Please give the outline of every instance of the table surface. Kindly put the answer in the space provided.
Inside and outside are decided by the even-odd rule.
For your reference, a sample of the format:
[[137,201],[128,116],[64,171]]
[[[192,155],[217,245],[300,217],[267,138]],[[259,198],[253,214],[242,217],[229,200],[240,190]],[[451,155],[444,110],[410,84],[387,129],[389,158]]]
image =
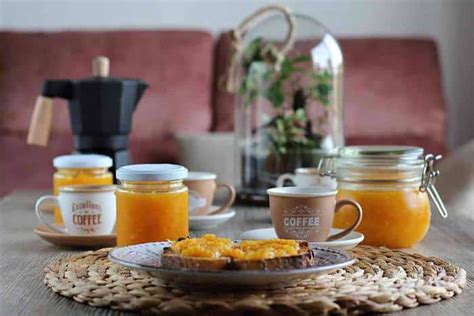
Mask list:
[[[47,263],[65,255],[74,253],[79,251],[57,247],[44,241],[34,234],[32,230],[38,224],[33,209],[34,204],[37,198],[47,192],[41,191],[20,191],[0,199],[0,270],[2,274],[0,278],[0,315],[80,315],[106,315],[125,314],[105,309],[90,307],[60,296],[49,290],[43,283],[43,269]],[[474,222],[468,219],[451,214],[447,220],[442,220],[438,214],[433,214],[431,229],[423,242],[408,251],[413,251],[429,256],[436,256],[452,262],[467,270],[468,285],[462,294],[446,301],[435,304],[402,311],[396,314],[405,315],[471,315],[474,308],[473,274],[474,270]],[[245,230],[272,226],[267,208],[236,206],[237,215],[234,219],[210,232],[233,238],[239,238],[240,233]]]

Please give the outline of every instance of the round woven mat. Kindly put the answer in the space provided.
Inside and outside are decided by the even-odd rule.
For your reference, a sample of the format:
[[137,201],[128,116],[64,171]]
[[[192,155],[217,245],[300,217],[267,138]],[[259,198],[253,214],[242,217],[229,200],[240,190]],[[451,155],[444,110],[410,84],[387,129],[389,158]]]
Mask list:
[[329,274],[307,279],[295,285],[275,290],[260,290],[240,292],[227,292],[217,289],[213,292],[192,290],[184,290],[164,285],[157,279],[145,272],[130,270],[110,262],[107,258],[109,248],[61,259],[48,265],[45,270],[46,274],[44,281],[54,292],[88,305],[123,310],[165,314],[198,314],[202,315],[233,314],[284,314],[288,315],[331,314],[374,312],[394,312],[406,308],[412,308],[422,304],[432,304],[460,293],[466,282],[466,271],[440,259],[381,248],[363,246],[355,248],[353,252],[357,259],[355,264],[346,268]]

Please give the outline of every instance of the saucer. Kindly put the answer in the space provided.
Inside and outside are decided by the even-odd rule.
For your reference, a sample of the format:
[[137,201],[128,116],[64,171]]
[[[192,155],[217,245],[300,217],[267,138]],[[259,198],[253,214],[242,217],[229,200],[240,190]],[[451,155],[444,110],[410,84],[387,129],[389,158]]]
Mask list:
[[44,224],[39,224],[33,231],[40,237],[44,240],[51,243],[56,245],[65,247],[84,248],[92,248],[111,247],[116,245],[116,234],[104,235],[70,235],[58,233],[53,231]]
[[[235,210],[230,208],[222,213],[217,214],[213,215],[200,215],[196,216],[190,215],[189,218],[189,226],[191,230],[204,230],[215,227],[221,224],[226,222],[235,216]],[[217,209],[217,206],[210,206],[213,208]]]
[[[310,245],[316,245],[324,247],[328,247],[340,249],[350,249],[356,246],[364,240],[364,235],[356,231],[350,233],[344,237],[334,241],[316,242],[310,242]],[[243,240],[247,239],[260,240],[264,240],[278,238],[274,229],[275,228],[266,228],[262,229],[249,230],[241,234],[241,239]],[[330,235],[343,231],[343,229],[331,228]]]

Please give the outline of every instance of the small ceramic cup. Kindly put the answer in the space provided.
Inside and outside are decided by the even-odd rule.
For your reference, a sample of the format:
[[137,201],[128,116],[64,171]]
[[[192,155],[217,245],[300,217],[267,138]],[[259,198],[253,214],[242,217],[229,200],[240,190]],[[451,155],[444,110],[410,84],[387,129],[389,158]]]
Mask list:
[[[102,235],[111,234],[115,228],[116,216],[116,202],[114,193],[117,187],[113,185],[73,185],[59,188],[59,196],[46,195],[38,199],[35,206],[35,211],[39,220],[55,232],[73,235]],[[51,224],[43,214],[43,204],[52,204],[60,209],[64,224],[64,228]]]
[[[311,187],[292,187],[272,188],[267,190],[269,197],[271,217],[277,236],[283,239],[289,239],[306,240],[310,242],[327,241],[332,241],[343,237],[355,230],[362,220],[362,208],[357,202],[350,200],[341,200],[336,202],[336,190],[323,186],[313,186]],[[350,227],[339,233],[329,236],[330,231],[332,224],[334,215],[341,207],[347,205],[352,205],[357,213],[356,219]]]
[[283,174],[278,177],[276,185],[278,187],[283,187],[286,181],[291,181],[295,186],[302,187],[323,185],[332,188],[336,188],[337,186],[336,181],[328,177],[320,177],[318,168],[297,168],[294,174],[288,173]]
[[[188,177],[184,180],[184,184],[189,188],[189,210],[191,215],[204,215],[212,213],[213,215],[224,211],[232,205],[235,199],[236,195],[234,187],[232,185],[223,183],[216,183],[217,174],[206,172],[189,172]],[[211,210],[210,208],[214,198],[215,192],[221,188],[225,188],[228,192],[227,197],[221,206],[215,210]]]

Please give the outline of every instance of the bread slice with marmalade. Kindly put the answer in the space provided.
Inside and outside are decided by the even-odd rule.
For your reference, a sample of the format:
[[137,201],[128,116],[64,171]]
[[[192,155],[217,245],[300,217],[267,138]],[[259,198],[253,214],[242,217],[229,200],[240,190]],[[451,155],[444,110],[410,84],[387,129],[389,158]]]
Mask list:
[[189,238],[174,242],[170,247],[164,249],[161,261],[163,268],[172,269],[185,269],[210,271],[231,270],[279,270],[300,269],[312,267],[315,263],[314,254],[306,241],[286,240],[281,239],[263,240],[246,240],[239,243],[235,243],[229,239],[220,237],[210,234],[206,234],[199,238]]

